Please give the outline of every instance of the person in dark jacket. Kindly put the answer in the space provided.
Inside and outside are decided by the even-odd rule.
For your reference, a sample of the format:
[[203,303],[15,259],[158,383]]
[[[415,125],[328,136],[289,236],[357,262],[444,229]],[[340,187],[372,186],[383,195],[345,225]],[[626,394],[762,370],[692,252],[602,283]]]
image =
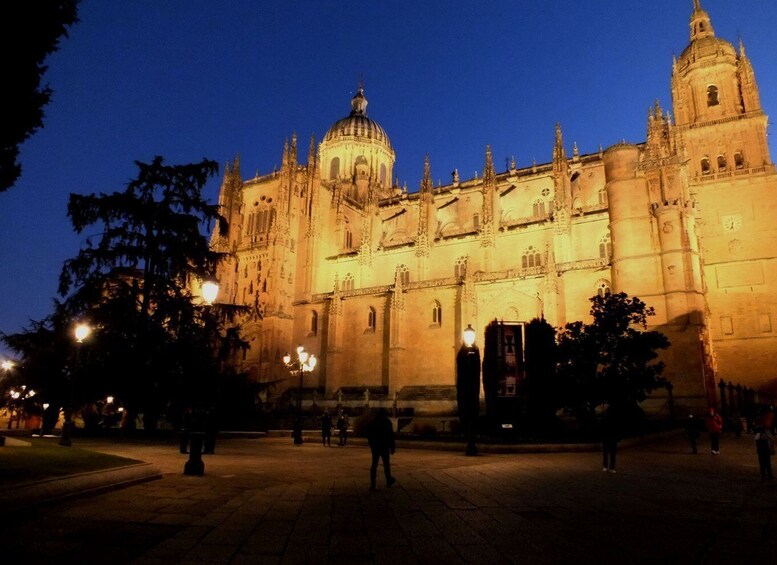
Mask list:
[[611,408],[607,408],[600,429],[602,446],[603,462],[603,471],[614,473],[616,472],[616,459],[617,447],[619,436],[616,422]]
[[331,441],[332,421],[331,417],[326,410],[321,417],[321,422],[322,442],[324,446],[331,446]]
[[698,440],[700,433],[699,425],[697,421],[691,413],[688,417],[688,420],[686,424],[686,429],[691,446],[692,452],[694,454],[698,454]]
[[774,451],[772,435],[763,425],[756,428],[755,441],[756,450],[760,469],[761,481],[769,481],[773,480],[773,475],[771,463],[771,457]]
[[376,417],[369,425],[367,431],[368,442],[371,450],[372,457],[372,461],[370,469],[371,490],[376,490],[376,480],[378,460],[382,459],[387,487],[391,487],[395,483],[396,479],[391,475],[390,462],[390,455],[395,453],[395,446],[393,425],[386,410],[381,408]]

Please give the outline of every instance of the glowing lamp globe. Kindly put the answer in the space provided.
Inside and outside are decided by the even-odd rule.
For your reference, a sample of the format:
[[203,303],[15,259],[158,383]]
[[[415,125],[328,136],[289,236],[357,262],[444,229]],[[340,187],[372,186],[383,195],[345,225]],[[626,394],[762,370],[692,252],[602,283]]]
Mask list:
[[202,295],[203,299],[207,305],[212,305],[216,299],[219,289],[219,284],[212,280],[208,280],[202,283]]
[[79,323],[76,327],[74,331],[75,338],[78,343],[82,343],[90,334],[92,330],[91,330],[90,326],[84,323]]
[[468,324],[468,327],[464,330],[463,334],[463,338],[464,342],[467,347],[471,347],[474,343],[476,338],[476,331],[472,328],[471,324]]

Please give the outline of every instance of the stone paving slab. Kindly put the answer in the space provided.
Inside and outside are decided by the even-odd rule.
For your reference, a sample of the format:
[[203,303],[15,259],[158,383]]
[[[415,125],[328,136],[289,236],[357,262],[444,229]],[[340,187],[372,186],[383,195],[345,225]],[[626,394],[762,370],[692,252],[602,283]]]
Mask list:
[[205,457],[205,476],[192,477],[181,474],[186,457],[178,453],[175,445],[93,442],[85,447],[147,461],[162,472],[164,478],[80,499],[71,499],[15,515],[0,514],[0,543],[5,563],[95,562],[140,563],[539,563],[746,563],[771,561],[777,549],[777,486],[760,482],[752,436],[724,437],[719,457],[704,452],[693,456],[681,436],[620,450],[618,473],[602,473],[598,452],[490,454],[470,458],[455,452],[398,449],[391,466],[399,482],[389,489],[379,481],[378,492],[368,491],[369,451],[360,445],[326,448],[312,441],[295,447],[288,438],[235,439],[218,442],[215,455]]

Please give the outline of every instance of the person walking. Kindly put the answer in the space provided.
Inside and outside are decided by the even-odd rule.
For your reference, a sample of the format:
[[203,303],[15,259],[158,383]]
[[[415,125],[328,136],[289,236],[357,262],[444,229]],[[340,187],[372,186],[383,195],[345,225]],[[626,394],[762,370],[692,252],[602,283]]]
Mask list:
[[376,490],[376,480],[378,460],[382,459],[387,487],[391,487],[397,480],[391,475],[390,460],[390,455],[394,454],[395,450],[395,444],[393,426],[386,410],[381,408],[376,417],[368,426],[367,433],[368,442],[371,450],[372,460],[370,470],[371,491]]
[[771,457],[774,452],[774,447],[772,435],[763,425],[756,428],[755,441],[756,450],[759,464],[761,479],[762,481],[773,480],[773,476],[771,464]]
[[688,437],[691,445],[692,453],[697,455],[698,451],[698,438],[700,434],[699,425],[698,427],[697,419],[694,418],[693,414],[690,414],[686,425]]
[[608,408],[605,413],[600,429],[602,446],[603,466],[603,472],[616,473],[616,458],[618,439],[618,431],[616,423],[612,413],[612,409]]
[[349,423],[347,414],[342,410],[341,410],[338,416],[337,423],[337,427],[339,434],[339,446],[345,446],[347,441],[347,432]]
[[322,442],[324,446],[331,446],[331,439],[332,421],[331,417],[327,411],[325,411],[321,418],[321,422]]
[[711,453],[717,456],[720,452],[719,449],[720,435],[722,431],[723,424],[721,416],[716,411],[714,407],[710,405],[709,412],[706,418],[706,429],[710,436]]

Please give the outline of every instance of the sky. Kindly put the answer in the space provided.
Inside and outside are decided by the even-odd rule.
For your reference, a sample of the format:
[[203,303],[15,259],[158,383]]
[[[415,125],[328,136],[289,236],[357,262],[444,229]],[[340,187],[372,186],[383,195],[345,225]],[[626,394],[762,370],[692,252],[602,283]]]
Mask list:
[[[135,161],[148,162],[158,155],[171,165],[213,159],[222,167],[239,153],[244,179],[270,172],[280,164],[284,140],[298,134],[301,160],[305,162],[311,134],[320,140],[334,122],[347,115],[360,78],[364,82],[368,116],[384,127],[396,152],[394,176],[412,192],[419,188],[425,154],[429,154],[434,182],[448,183],[455,167],[463,180],[482,173],[486,145],[490,143],[499,172],[514,155],[518,168],[551,161],[555,122],[561,123],[568,154],[575,141],[583,155],[621,141],[644,142],[648,109],[657,99],[665,109],[671,109],[670,81],[672,61],[688,44],[693,0],[458,0],[337,1],[311,0],[81,0],[79,19],[57,52],[48,58],[45,80],[54,92],[42,128],[21,147],[22,178],[0,199],[0,332],[15,333],[51,313],[62,263],[76,254],[89,232],[76,236],[65,213],[69,193],[120,192],[136,174]],[[737,44],[740,36],[753,63],[765,113],[777,113],[777,64],[772,33],[777,27],[777,3],[772,0],[702,0],[718,36]],[[216,203],[221,174],[206,185],[205,198]],[[0,344],[0,357],[10,354]]]

